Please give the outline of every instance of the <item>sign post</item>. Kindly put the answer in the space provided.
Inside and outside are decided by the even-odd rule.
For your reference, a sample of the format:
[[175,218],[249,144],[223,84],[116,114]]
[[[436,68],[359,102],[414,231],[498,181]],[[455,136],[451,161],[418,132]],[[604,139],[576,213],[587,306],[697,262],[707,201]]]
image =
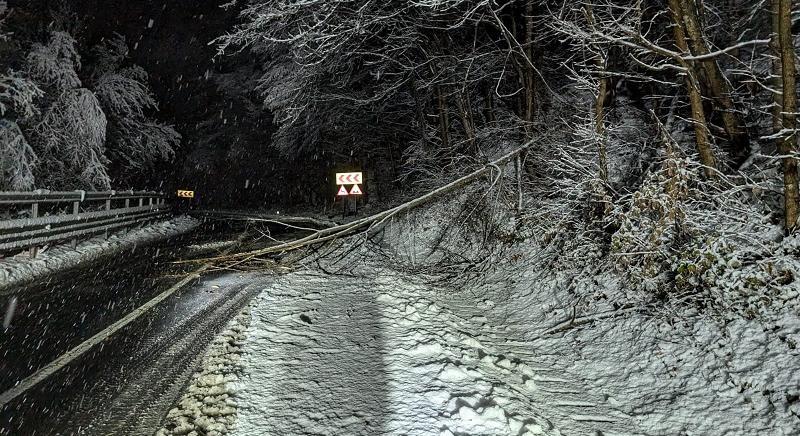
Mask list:
[[[344,173],[336,173],[335,178],[337,187],[339,187],[337,197],[353,197],[356,210],[357,212],[357,197],[363,195],[362,189],[359,185],[363,184],[363,172],[346,172]],[[343,202],[343,217],[346,212],[346,202]],[[346,188],[351,185],[350,189]]]

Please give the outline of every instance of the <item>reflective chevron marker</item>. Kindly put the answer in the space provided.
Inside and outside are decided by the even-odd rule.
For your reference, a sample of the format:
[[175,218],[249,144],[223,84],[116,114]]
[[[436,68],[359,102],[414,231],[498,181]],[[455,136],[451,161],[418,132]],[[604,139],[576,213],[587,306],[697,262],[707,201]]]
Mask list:
[[363,176],[362,172],[353,172],[349,173],[336,173],[336,181],[337,185],[347,185],[362,184]]

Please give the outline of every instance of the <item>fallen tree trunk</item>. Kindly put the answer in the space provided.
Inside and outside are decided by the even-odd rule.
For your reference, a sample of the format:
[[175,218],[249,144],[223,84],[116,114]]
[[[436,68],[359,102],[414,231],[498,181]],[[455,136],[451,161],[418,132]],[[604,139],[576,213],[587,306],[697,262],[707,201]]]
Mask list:
[[242,211],[212,210],[201,210],[190,213],[193,215],[212,219],[227,220],[238,220],[258,222],[264,222],[302,230],[315,230],[323,228],[330,228],[339,225],[335,222],[318,218],[302,216],[292,216],[265,214]]
[[501,167],[509,163],[529,147],[530,142],[523,146],[504,155],[467,175],[417,198],[385,211],[348,223],[320,230],[302,238],[257,250],[208,259],[196,260],[198,261],[247,260],[270,254],[281,253],[334,240],[343,237],[350,236],[364,232],[373,232],[379,229],[391,218],[400,213],[408,211],[470,184],[481,177],[494,172],[502,172]]

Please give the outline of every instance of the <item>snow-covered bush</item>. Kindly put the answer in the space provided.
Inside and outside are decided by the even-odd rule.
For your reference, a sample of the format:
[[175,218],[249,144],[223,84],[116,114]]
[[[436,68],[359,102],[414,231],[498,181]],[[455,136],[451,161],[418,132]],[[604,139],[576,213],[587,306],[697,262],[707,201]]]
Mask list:
[[721,235],[717,232],[700,232],[693,241],[673,256],[671,270],[675,272],[674,283],[676,295],[681,295],[684,302],[707,308],[714,314],[726,318],[738,316],[750,319],[762,318],[788,305],[797,307],[800,288],[800,263],[797,259],[800,251],[797,234],[782,239],[779,226],[771,225],[761,233],[762,239],[760,244],[754,245],[748,240]]
[[669,146],[667,155],[658,170],[647,175],[646,180],[641,188],[622,201],[615,212],[618,229],[611,238],[611,253],[615,258],[617,267],[631,278],[633,282],[639,282],[654,291],[657,285],[653,280],[665,273],[673,251],[680,248],[690,230],[687,226],[685,209],[687,200],[690,194],[690,185],[698,179],[697,175],[687,169],[687,159],[680,156]]

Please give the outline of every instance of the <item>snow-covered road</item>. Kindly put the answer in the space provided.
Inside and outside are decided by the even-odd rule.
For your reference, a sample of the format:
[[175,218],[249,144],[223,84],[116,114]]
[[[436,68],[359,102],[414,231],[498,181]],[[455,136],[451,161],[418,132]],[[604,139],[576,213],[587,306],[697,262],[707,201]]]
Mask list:
[[[486,317],[493,302],[480,297],[424,285],[406,275],[383,268],[366,268],[359,275],[328,275],[315,271],[296,272],[283,276],[263,290],[250,306],[247,326],[235,352],[240,355],[235,371],[239,377],[223,376],[215,394],[237,408],[235,421],[225,416],[210,417],[227,426],[230,434],[243,436],[282,435],[488,435],[631,434],[629,419],[605,406],[602,398],[591,396],[576,378],[541,363],[530,344],[513,340],[519,335]],[[201,410],[175,410],[170,415],[183,417],[179,434],[196,429],[210,435],[209,418]],[[195,381],[201,384],[212,375],[224,376],[225,369],[207,366],[205,375]],[[213,395],[200,391],[196,404],[214,403]]]

